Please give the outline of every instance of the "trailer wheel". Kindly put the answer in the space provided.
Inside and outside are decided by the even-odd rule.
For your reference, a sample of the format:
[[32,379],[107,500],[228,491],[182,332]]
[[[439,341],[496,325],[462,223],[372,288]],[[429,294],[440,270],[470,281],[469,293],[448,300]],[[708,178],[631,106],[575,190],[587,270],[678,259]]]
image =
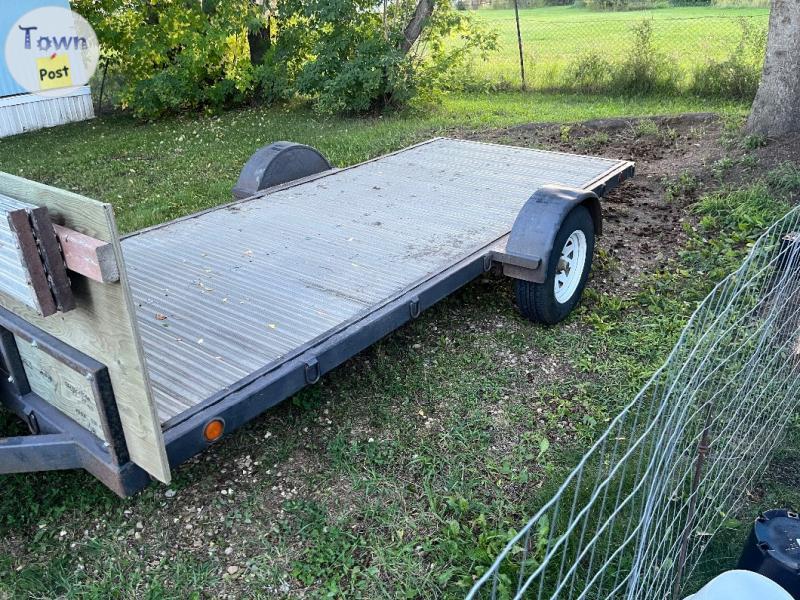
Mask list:
[[543,283],[537,283],[516,279],[515,286],[517,303],[521,314],[532,321],[548,324],[556,324],[565,318],[579,302],[591,268],[595,239],[595,226],[589,210],[584,206],[578,205],[568,214],[562,223],[555,239],[547,267],[547,277]]

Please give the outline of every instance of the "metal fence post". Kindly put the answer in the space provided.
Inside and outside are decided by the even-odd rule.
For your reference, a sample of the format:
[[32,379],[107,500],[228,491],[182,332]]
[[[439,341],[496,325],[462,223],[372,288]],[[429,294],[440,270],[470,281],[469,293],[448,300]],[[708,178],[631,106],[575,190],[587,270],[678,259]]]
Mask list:
[[519,55],[520,70],[521,76],[521,86],[522,90],[526,89],[524,62],[523,53],[523,45],[521,35],[519,12],[518,4],[518,0],[514,0],[514,6],[516,25]]

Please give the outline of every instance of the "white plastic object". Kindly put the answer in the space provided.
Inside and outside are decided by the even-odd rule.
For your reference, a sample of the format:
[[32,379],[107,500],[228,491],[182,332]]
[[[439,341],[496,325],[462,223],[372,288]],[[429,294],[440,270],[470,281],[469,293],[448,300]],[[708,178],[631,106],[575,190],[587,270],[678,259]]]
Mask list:
[[744,570],[730,570],[713,579],[694,595],[689,596],[684,600],[793,600],[792,596],[776,583],[760,574]]

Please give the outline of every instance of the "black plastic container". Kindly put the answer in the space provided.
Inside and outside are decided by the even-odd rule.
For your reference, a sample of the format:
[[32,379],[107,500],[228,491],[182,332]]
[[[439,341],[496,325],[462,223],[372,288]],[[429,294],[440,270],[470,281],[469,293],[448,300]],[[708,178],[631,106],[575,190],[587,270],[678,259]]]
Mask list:
[[758,573],[778,583],[796,600],[800,600],[800,519],[797,513],[783,508],[764,512],[755,521],[738,563],[738,568]]

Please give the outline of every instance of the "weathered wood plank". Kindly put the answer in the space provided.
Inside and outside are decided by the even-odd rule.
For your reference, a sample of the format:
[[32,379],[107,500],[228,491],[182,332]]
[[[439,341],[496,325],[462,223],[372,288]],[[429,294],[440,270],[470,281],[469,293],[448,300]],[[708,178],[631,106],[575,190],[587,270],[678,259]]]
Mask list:
[[[10,229],[15,239],[26,275],[26,283],[31,287],[33,302],[28,305],[44,317],[54,314],[58,310],[50,288],[32,230],[27,211],[23,209],[19,209],[6,213]],[[14,282],[9,281],[3,283],[13,287]],[[8,289],[4,284],[2,290]]]
[[161,481],[169,482],[170,472],[160,422],[155,409],[123,261],[119,238],[111,206],[79,195],[0,172],[0,193],[39,206],[46,206],[54,222],[111,244],[119,271],[119,282],[114,284],[102,283],[86,278],[73,278],[73,292],[77,305],[75,310],[43,318],[18,300],[0,293],[0,304],[31,323],[107,366],[111,380],[131,460]]
[[46,207],[37,207],[29,211],[30,220],[39,248],[41,257],[43,261],[50,289],[59,311],[66,312],[75,308],[75,303],[66,269],[59,245]]
[[59,225],[53,225],[54,231],[60,243],[66,267],[70,270],[96,281],[107,283],[112,283],[119,280],[119,270],[114,253],[113,245],[109,243],[86,235]]
[[15,340],[30,388],[37,395],[60,410],[102,440],[108,441],[103,426],[103,421],[98,409],[98,400],[90,383],[84,376],[30,343],[17,336]]

